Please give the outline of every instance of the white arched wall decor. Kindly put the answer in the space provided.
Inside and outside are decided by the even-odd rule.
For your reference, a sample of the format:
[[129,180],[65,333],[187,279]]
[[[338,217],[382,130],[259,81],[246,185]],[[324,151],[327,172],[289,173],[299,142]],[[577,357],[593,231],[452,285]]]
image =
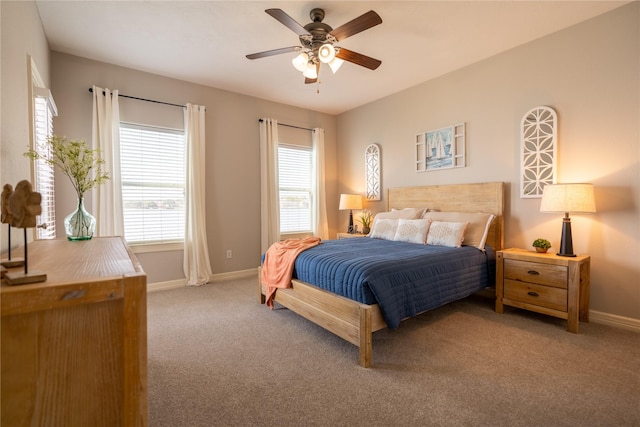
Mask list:
[[380,147],[376,144],[370,144],[365,151],[366,194],[366,199],[376,201],[381,199],[381,185],[380,162]]
[[541,198],[545,184],[554,184],[556,180],[557,136],[557,114],[552,108],[544,106],[538,106],[527,112],[523,117],[521,123],[521,151],[520,198]]

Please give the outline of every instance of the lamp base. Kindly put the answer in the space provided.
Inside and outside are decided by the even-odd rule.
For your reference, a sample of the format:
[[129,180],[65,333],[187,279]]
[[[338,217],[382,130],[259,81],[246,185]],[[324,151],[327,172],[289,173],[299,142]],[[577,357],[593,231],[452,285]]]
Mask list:
[[560,251],[556,254],[559,256],[570,257],[576,257],[576,254],[573,253],[571,223],[571,222],[567,212],[563,218],[563,222]]
[[354,233],[354,228],[353,219],[352,210],[350,210],[349,215],[349,220],[348,231],[346,231],[350,234]]
[[568,254],[557,252],[559,253],[556,253],[557,256],[570,257],[575,257],[578,255],[574,254]]

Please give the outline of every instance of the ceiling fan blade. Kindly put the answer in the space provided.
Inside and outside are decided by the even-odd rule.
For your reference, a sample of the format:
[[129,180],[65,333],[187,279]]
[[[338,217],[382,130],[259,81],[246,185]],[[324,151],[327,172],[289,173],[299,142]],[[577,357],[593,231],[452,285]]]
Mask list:
[[256,59],[271,56],[292,52],[297,52],[302,48],[299,46],[292,46],[288,47],[270,50],[256,53],[247,55],[245,56],[249,59]]
[[306,35],[310,34],[306,29],[285,12],[280,9],[266,9],[265,12],[274,18],[297,34],[300,35]]
[[375,12],[372,10],[364,14],[329,32],[339,41],[368,29],[382,23],[381,17]]
[[377,69],[381,65],[381,61],[359,53],[344,48],[340,48],[340,50],[336,53],[336,57],[356,64],[373,70]]

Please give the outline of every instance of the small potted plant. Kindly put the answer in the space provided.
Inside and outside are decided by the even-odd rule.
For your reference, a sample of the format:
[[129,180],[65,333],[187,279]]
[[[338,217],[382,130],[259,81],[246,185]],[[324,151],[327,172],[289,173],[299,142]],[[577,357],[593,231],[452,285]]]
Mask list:
[[549,248],[551,247],[551,243],[547,240],[543,238],[539,238],[535,240],[534,240],[532,244],[536,251],[540,253],[546,253]]
[[362,224],[363,228],[362,230],[363,234],[368,234],[370,231],[370,227],[373,219],[373,215],[370,211],[365,209],[366,210],[363,210],[358,221]]

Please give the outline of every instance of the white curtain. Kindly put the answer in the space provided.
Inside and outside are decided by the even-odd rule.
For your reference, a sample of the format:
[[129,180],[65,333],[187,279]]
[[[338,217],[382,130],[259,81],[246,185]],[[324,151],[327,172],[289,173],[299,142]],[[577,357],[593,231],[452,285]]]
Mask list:
[[100,156],[106,162],[103,166],[104,171],[108,172],[110,179],[103,184],[95,187],[92,200],[92,214],[96,219],[96,236],[124,236],[124,224],[122,206],[122,190],[120,160],[120,152],[118,91],[100,88],[93,85],[93,118],[92,129],[93,149],[100,149]]
[[277,121],[273,119],[264,118],[260,120],[260,151],[261,173],[261,250],[263,254],[274,243],[280,240],[279,186],[278,181],[278,138]]
[[320,128],[315,128],[312,133],[313,153],[313,163],[314,171],[313,175],[314,183],[313,183],[316,196],[314,206],[314,212],[313,231],[315,236],[319,237],[323,240],[329,239],[326,203],[325,184],[325,161],[324,138],[324,129]]
[[185,212],[185,236],[183,268],[187,286],[198,286],[203,285],[210,281],[213,275],[208,252],[206,224],[205,201],[205,107],[187,103],[184,116],[186,148]]

